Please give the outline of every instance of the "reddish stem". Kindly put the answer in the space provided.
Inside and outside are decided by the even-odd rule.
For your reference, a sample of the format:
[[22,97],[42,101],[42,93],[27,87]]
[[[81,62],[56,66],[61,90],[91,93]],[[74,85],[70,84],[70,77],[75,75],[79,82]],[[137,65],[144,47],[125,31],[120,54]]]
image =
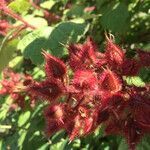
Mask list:
[[9,9],[7,8],[3,8],[3,12],[8,15],[14,18],[15,19],[19,20],[20,21],[24,24],[26,25],[24,26],[31,28],[32,29],[36,29],[36,28],[28,23],[24,20],[22,19],[23,18],[13,12]]
[[74,110],[77,110],[82,102],[83,102],[84,98],[80,99],[82,100],[79,100],[78,104],[74,107]]
[[13,39],[19,35],[21,31],[25,29],[26,27],[24,24],[23,26],[19,26],[17,30],[12,36],[9,40],[9,41]]
[[31,0],[29,0],[29,1],[33,7],[39,10],[41,9],[43,9]]
[[[51,23],[48,21],[54,22],[60,20],[60,16],[56,15],[57,14],[52,13],[45,9],[39,6],[31,0],[29,0],[29,1],[34,8],[40,10],[41,9],[43,11],[45,19],[49,22],[47,23]],[[49,21],[49,19],[50,19],[50,20]]]

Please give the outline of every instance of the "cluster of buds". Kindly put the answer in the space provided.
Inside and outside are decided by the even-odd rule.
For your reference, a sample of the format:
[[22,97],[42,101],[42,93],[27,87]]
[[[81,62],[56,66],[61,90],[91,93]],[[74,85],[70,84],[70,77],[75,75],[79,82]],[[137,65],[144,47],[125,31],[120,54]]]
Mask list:
[[[133,58],[127,58],[125,52],[117,45],[116,45],[112,39],[107,37],[106,49],[104,53],[99,52],[97,46],[93,40],[89,37],[85,43],[81,44],[71,44],[67,46],[69,53],[69,57],[65,63],[61,60],[44,51],[43,54],[45,58],[45,67],[46,79],[40,82],[34,81],[31,77],[18,75],[11,72],[3,73],[6,79],[1,82],[3,87],[0,94],[10,94],[17,101],[23,102],[22,97],[24,98],[25,94],[32,96],[31,99],[35,98],[46,100],[50,105],[45,109],[44,114],[46,122],[46,132],[48,136],[62,129],[63,129],[68,133],[70,141],[77,137],[85,136],[93,132],[99,126],[103,124],[105,127],[105,132],[107,135],[114,134],[121,135],[125,137],[129,145],[129,149],[135,149],[135,146],[146,133],[150,133],[150,94],[149,96],[150,89],[148,84],[142,87],[131,86],[127,84],[123,77],[126,76],[133,76],[138,75],[141,67],[150,67],[150,53],[141,50],[137,50],[137,55]],[[26,88],[17,88],[21,86],[20,85]]]
[[4,37],[6,35],[10,26],[10,24],[5,20],[0,20],[0,35],[1,33]]
[[148,84],[143,87],[130,86],[123,80],[123,76],[134,76],[138,74],[141,67],[150,67],[150,53],[139,50],[138,49],[136,57],[132,58],[127,58],[125,53],[119,46],[114,43],[112,39],[107,37],[106,49],[104,53],[99,52],[97,46],[91,38],[88,38],[84,44],[71,44],[67,47],[69,51],[69,57],[66,63],[46,52],[42,52],[45,58],[45,67],[46,77],[45,81],[39,82],[33,82],[28,88],[32,95],[40,97],[50,102],[49,106],[45,109],[46,128],[46,132],[49,136],[59,130],[63,129],[67,131],[70,141],[77,137],[84,136],[94,131],[99,125],[104,124],[106,134],[118,134],[125,137],[129,145],[130,149],[135,149],[135,146],[146,133],[150,133],[150,101],[149,88]]
[[25,106],[25,99],[27,95],[30,97],[30,103],[31,107],[33,107],[35,103],[35,97],[33,97],[31,93],[27,92],[29,93],[26,92],[26,87],[32,83],[33,81],[32,77],[28,75],[18,74],[20,73],[14,73],[10,68],[9,70],[8,68],[3,71],[3,79],[0,83],[1,85],[0,94],[1,96],[10,95],[10,96],[13,100],[14,103],[9,107],[11,108],[15,108],[19,106],[19,107],[24,108]]
[[[8,22],[9,21],[7,21],[3,19],[3,21],[1,18],[0,23],[0,35],[6,36],[7,33],[10,25]],[[0,11],[4,9],[3,8],[7,7],[7,1],[5,0],[1,0],[0,5]]]

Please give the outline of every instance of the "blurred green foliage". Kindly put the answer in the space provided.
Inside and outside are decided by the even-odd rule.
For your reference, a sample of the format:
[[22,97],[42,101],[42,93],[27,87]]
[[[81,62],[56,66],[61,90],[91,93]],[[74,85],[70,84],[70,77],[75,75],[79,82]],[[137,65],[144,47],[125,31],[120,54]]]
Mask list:
[[[35,79],[40,80],[43,78],[44,74],[41,68],[43,67],[43,58],[41,54],[42,49],[48,51],[54,55],[63,58],[67,56],[67,51],[64,45],[73,42],[81,42],[85,40],[88,35],[92,36],[99,45],[101,51],[104,51],[104,39],[105,41],[104,32],[110,32],[114,35],[116,42],[126,49],[130,57],[134,56],[134,51],[138,48],[148,51],[150,50],[150,45],[148,40],[150,39],[150,14],[149,7],[150,5],[149,0],[73,0],[41,0],[39,5],[43,8],[61,17],[57,22],[49,21],[43,18],[44,14],[42,10],[36,9],[26,0],[14,0],[8,6],[15,12],[19,14],[30,24],[36,26],[37,29],[33,30],[27,29],[21,32],[19,36],[12,40],[9,39],[14,31],[12,29],[5,38],[0,37],[1,44],[0,45],[0,73],[5,66],[13,67],[18,72],[26,71],[34,76]],[[42,109],[46,106],[46,103],[37,103],[34,109],[28,107],[23,110],[20,109],[9,111],[9,106],[12,101],[10,97],[0,97],[0,150],[48,150],[46,149],[55,150],[123,150],[127,150],[127,145],[122,137],[114,136],[104,136],[102,129],[98,129],[92,134],[86,137],[79,139],[75,139],[73,142],[69,143],[66,133],[62,130],[49,138],[46,137],[44,131],[44,121]],[[124,78],[129,84],[133,84],[137,86],[143,86],[144,83],[150,81],[150,70],[146,68],[141,71],[139,76],[132,78]],[[149,138],[145,137],[137,148],[139,150],[149,150],[150,144]],[[0,19],[7,19],[14,25],[20,24],[20,22],[16,21],[9,17],[3,16]],[[96,8],[90,11],[90,7]]]

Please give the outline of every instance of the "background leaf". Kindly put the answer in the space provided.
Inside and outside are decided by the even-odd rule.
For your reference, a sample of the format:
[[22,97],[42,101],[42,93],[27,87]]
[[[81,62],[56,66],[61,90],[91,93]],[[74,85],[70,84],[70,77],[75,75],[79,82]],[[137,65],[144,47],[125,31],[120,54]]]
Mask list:
[[143,78],[138,77],[140,76],[136,76],[130,77],[129,76],[124,78],[128,85],[134,85],[138,87],[142,87],[146,85],[145,84],[142,79]]
[[30,6],[31,6],[28,0],[16,0],[12,1],[9,5],[9,9],[10,8],[14,11],[20,13],[22,13],[29,10]]
[[149,150],[150,146],[150,136],[148,135],[144,137],[138,145],[137,148],[137,150]]
[[67,22],[63,22],[54,27],[47,27],[36,30],[32,32],[27,35],[19,42],[18,49],[20,49],[24,52],[24,56],[27,58],[30,58],[34,64],[40,64],[43,62],[43,58],[41,54],[42,49],[49,51],[51,53],[56,56],[61,57],[67,54],[66,48],[60,43],[63,43],[64,45],[70,42],[75,42],[79,40],[80,38],[84,36],[88,28],[87,24],[81,23]]
[[0,72],[7,66],[9,62],[13,57],[14,52],[16,49],[16,48],[18,41],[19,40],[15,39],[11,41],[4,41],[1,46],[0,49]]
[[122,32],[126,31],[127,28],[129,24],[128,19],[129,15],[127,7],[124,3],[118,3],[111,7],[111,9],[107,10],[103,15],[101,18],[101,21],[102,25],[104,28],[105,29],[111,30],[113,32]]
[[46,9],[50,9],[49,10],[55,5],[57,1],[55,0],[50,0],[46,1],[40,4],[41,7]]

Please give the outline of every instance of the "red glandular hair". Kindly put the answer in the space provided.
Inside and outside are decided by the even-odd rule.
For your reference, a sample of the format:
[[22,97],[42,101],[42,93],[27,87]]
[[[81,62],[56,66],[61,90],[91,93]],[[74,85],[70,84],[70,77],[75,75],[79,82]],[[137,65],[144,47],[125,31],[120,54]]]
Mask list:
[[106,50],[105,53],[108,63],[108,65],[116,70],[117,69],[121,67],[123,63],[124,59],[125,55],[124,57],[124,53],[123,51],[119,46],[114,43],[113,42],[111,39],[107,38]]
[[[144,60],[144,58],[149,58],[149,52],[138,51],[138,59],[126,58],[125,52],[111,39],[107,37],[106,50],[104,53],[99,52],[97,46],[91,38],[88,38],[86,42],[82,44],[71,44],[68,46],[69,54],[69,58],[66,64],[61,60],[44,51],[43,53],[45,60],[45,67],[46,77],[45,81],[39,82],[33,81],[26,85],[27,92],[35,98],[46,99],[49,105],[46,109],[44,114],[46,122],[46,132],[48,137],[57,131],[62,129],[66,130],[71,141],[77,137],[84,136],[93,132],[100,124],[104,124],[106,128],[105,129],[106,134],[118,134],[125,137],[129,145],[130,149],[135,149],[136,145],[146,133],[150,133],[150,117],[149,119],[150,111],[150,89],[146,83],[144,87],[129,86],[124,80],[124,76],[136,76],[142,66],[149,66],[148,60]],[[70,75],[66,68],[72,69],[72,74]],[[4,88],[4,94],[10,88]],[[63,96],[63,102],[60,100]]]
[[63,78],[63,77],[66,73],[66,67],[64,63],[59,59],[53,56],[48,54],[49,53],[43,52],[43,54],[45,58],[46,62],[45,64],[45,68],[46,74],[48,78],[56,78],[60,79]]
[[69,64],[72,70],[73,69],[75,71],[79,69],[81,69],[90,68],[96,60],[96,52],[97,48],[95,43],[94,42],[91,38],[88,38],[86,42],[83,44],[70,44],[68,48],[69,52]]

